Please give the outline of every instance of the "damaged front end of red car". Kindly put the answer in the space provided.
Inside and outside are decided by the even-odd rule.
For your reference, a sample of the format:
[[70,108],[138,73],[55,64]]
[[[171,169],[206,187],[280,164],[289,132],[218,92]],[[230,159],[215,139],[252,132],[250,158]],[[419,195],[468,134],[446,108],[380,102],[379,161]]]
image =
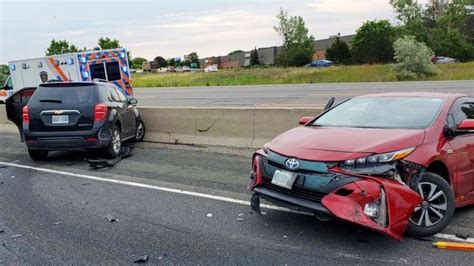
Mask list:
[[[383,164],[376,164],[364,167],[352,167],[344,163],[327,163],[299,160],[299,169],[290,169],[285,165],[287,160],[292,159],[268,150],[260,150],[253,155],[253,166],[249,188],[254,192],[251,202],[251,206],[254,211],[259,212],[260,198],[288,208],[313,214],[321,218],[335,218],[363,226],[387,235],[397,240],[401,240],[404,234],[410,218],[416,206],[422,202],[421,198],[412,188],[416,187],[417,180],[424,170],[421,166],[405,161]],[[276,171],[292,173],[295,179],[291,187],[287,187],[283,184],[273,181]]]

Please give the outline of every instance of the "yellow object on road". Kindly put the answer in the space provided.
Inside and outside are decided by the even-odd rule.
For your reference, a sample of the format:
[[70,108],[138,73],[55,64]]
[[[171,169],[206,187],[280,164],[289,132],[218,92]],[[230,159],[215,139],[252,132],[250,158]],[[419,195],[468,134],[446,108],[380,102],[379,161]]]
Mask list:
[[467,243],[451,242],[445,242],[439,241],[432,244],[436,247],[442,249],[456,250],[467,251],[474,251],[474,244]]

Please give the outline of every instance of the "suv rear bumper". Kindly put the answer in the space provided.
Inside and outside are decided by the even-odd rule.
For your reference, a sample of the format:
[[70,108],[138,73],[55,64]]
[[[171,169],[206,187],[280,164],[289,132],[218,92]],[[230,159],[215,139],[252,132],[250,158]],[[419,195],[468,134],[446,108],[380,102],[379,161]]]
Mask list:
[[27,140],[26,142],[28,149],[43,150],[66,150],[77,149],[98,148],[102,148],[108,146],[110,140],[100,140],[95,137],[88,138],[82,137],[53,137],[51,138],[38,138],[35,140]]
[[26,144],[28,149],[41,150],[71,150],[80,149],[103,148],[109,145],[111,137],[111,129],[94,125],[93,129],[86,131],[79,131],[47,132],[35,132],[29,131],[26,127],[23,131]]

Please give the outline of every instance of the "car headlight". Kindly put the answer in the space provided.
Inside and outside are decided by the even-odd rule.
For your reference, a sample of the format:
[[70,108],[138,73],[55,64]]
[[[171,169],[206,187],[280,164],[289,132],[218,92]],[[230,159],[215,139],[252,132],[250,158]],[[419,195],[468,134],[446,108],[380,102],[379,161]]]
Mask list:
[[406,157],[412,153],[415,149],[417,147],[411,147],[404,149],[400,150],[382,154],[377,154],[366,157],[364,157],[356,159],[346,160],[344,163],[346,166],[361,165],[368,163],[384,163],[397,161],[402,159]]

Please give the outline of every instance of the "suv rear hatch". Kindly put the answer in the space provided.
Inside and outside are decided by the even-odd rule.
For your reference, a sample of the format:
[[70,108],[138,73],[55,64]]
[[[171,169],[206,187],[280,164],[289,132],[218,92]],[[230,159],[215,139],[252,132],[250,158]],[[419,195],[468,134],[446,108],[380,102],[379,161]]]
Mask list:
[[33,132],[77,131],[84,131],[89,130],[93,127],[94,119],[94,109],[97,97],[96,92],[96,85],[87,83],[71,83],[67,84],[61,83],[56,84],[52,83],[40,85],[31,99],[28,104],[30,119],[29,130]]

